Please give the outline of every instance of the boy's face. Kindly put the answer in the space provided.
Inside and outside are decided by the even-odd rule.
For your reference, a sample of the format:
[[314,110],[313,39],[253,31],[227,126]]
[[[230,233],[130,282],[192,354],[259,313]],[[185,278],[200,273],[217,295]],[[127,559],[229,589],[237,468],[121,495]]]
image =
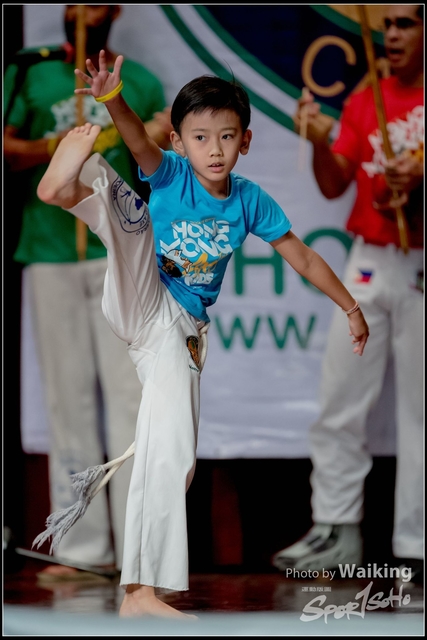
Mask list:
[[207,191],[215,195],[226,193],[228,175],[233,169],[238,159],[239,154],[247,155],[252,135],[249,129],[243,134],[239,116],[233,110],[222,110],[215,112],[207,110],[199,114],[189,113],[184,119],[181,126],[181,135],[175,132],[171,133],[171,140],[174,150],[180,155],[188,158],[190,163],[197,178]]

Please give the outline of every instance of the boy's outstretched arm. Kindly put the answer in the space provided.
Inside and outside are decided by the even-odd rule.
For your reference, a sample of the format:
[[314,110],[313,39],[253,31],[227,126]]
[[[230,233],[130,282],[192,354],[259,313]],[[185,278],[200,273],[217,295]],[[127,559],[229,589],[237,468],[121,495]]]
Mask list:
[[[162,158],[162,153],[157,144],[149,136],[143,123],[139,117],[127,104],[120,91],[114,96],[114,91],[118,88],[121,82],[120,71],[124,59],[122,55],[117,56],[112,73],[107,66],[105,51],[101,50],[99,56],[99,69],[98,71],[89,58],[86,63],[90,76],[78,69],[74,73],[87,84],[89,88],[74,89],[76,94],[92,95],[99,101],[103,101],[111,116],[117,129],[142,171],[148,176],[152,175],[160,165]],[[105,99],[113,91],[113,98]]]
[[[322,257],[302,242],[293,232],[289,232],[271,244],[286,261],[291,265],[293,269],[330,298],[345,311],[353,309],[357,303],[350,293]],[[352,343],[358,345],[352,350],[362,356],[369,334],[369,329],[362,312],[359,308],[348,316],[350,334],[353,338]]]

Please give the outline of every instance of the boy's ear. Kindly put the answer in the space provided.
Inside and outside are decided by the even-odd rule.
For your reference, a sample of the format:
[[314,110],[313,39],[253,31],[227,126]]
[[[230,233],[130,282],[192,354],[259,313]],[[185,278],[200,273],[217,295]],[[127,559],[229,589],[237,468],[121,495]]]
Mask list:
[[248,129],[247,129],[244,134],[242,139],[242,143],[240,148],[240,152],[242,155],[246,155],[249,151],[250,143],[252,139],[252,131]]
[[173,149],[175,152],[183,157],[186,157],[186,153],[181,139],[179,135],[176,131],[172,131],[170,135],[170,138]]

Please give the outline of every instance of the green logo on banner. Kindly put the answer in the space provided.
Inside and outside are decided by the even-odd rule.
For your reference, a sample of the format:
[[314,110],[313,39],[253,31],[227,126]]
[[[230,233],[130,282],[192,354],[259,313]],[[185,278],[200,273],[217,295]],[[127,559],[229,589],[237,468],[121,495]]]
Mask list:
[[309,317],[306,329],[303,331],[298,324],[297,320],[293,315],[289,315],[285,320],[284,325],[280,333],[276,326],[274,319],[270,316],[265,317],[257,316],[251,320],[251,326],[245,326],[245,321],[239,316],[234,317],[227,329],[224,327],[223,322],[218,316],[214,318],[216,328],[224,349],[228,350],[232,348],[238,339],[241,339],[247,350],[253,349],[261,326],[263,324],[268,326],[269,332],[277,348],[282,349],[286,348],[290,335],[292,335],[301,349],[307,349],[309,345],[309,340],[314,329],[316,318],[313,314]]
[[[249,256],[244,252],[243,247],[239,247],[233,254],[234,264],[234,282],[236,295],[244,295],[245,291],[245,267],[271,267],[273,274],[273,290],[276,295],[280,295],[285,293],[285,280],[284,272],[285,262],[278,252],[271,248],[271,256]],[[331,238],[341,243],[348,255],[352,244],[352,239],[347,232],[340,229],[332,228],[320,228],[307,234],[302,240],[307,246],[311,247],[318,239]],[[309,282],[305,278],[301,277],[302,282],[313,291],[322,295],[320,291]]]

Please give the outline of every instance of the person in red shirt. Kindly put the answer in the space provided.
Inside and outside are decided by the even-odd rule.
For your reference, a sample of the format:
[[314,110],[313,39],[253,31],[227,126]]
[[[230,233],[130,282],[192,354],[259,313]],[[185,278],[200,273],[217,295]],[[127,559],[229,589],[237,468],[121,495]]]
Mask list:
[[[390,141],[395,157],[387,161],[377,117],[372,86],[351,95],[344,107],[337,139],[330,145],[331,119],[322,115],[311,94],[304,92],[295,115],[296,130],[300,130],[303,108],[307,118],[307,136],[313,145],[313,171],[322,194],[329,199],[341,196],[352,182],[356,182],[356,198],[346,225],[354,240],[346,268],[344,284],[363,307],[371,332],[369,348],[363,359],[352,359],[341,343],[348,337],[341,330],[338,316],[334,316],[324,359],[320,391],[320,416],[309,432],[313,470],[311,477],[313,527],[301,540],[275,554],[271,562],[279,569],[331,569],[346,563],[359,565],[364,557],[360,525],[363,517],[364,481],[373,463],[366,446],[366,423],[368,414],[380,395],[389,355],[393,355],[396,391],[397,463],[394,524],[392,545],[397,564],[411,567],[412,582],[421,582],[423,573],[423,219],[424,92],[423,71],[423,5],[390,5],[384,18],[386,52],[392,75],[380,81]],[[397,206],[403,209],[407,225],[409,250],[405,253],[401,247],[396,215]]]

